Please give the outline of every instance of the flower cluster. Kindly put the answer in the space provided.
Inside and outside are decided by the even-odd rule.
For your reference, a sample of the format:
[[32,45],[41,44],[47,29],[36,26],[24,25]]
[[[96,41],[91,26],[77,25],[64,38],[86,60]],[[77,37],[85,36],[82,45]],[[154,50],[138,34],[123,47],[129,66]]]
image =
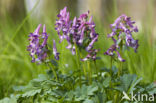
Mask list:
[[[84,61],[91,60],[96,60],[96,56],[99,49],[92,48],[94,44],[98,39],[99,34],[95,32],[95,25],[92,15],[90,18],[88,17],[89,13],[89,11],[85,13],[80,15],[77,19],[75,16],[73,20],[70,20],[70,14],[67,10],[67,6],[65,8],[61,10],[59,14],[57,15],[58,19],[56,21],[55,25],[55,29],[57,32],[60,40],[60,44],[63,40],[66,40],[68,44],[66,47],[67,49],[71,50],[72,54],[75,55],[76,53],[76,49],[82,50],[82,49],[88,52],[87,56],[84,58],[80,60]],[[110,25],[112,31],[109,35],[108,33],[108,38],[112,38],[112,39],[115,43],[104,53],[105,55],[114,56],[114,53],[116,53],[119,60],[123,62],[126,61],[120,56],[120,51],[122,51],[122,47],[124,46],[133,48],[135,52],[137,52],[138,44],[138,40],[134,40],[132,34],[134,32],[138,32],[138,30],[137,26],[134,26],[135,22],[131,20],[131,18],[123,14],[124,15],[122,15],[116,19],[114,23]],[[37,62],[41,63],[47,59],[48,47],[47,43],[48,37],[47,33],[46,32],[46,28],[44,24],[42,33],[39,32],[42,25],[40,23],[37,29],[33,32],[35,33],[30,33],[29,38],[30,44],[27,48],[28,52],[29,51],[32,58],[32,62]],[[56,60],[59,60],[59,53],[57,52],[55,40],[53,40],[53,56],[54,54]]]
[[[66,48],[71,50],[73,55],[75,54],[75,50],[76,46],[80,48],[84,48],[89,54],[87,54],[91,56],[90,59],[94,60],[96,59],[93,59],[95,55],[90,55],[90,53],[92,54],[96,54],[96,52],[99,50],[94,50],[93,48],[93,44],[97,41],[98,37],[98,35],[95,31],[95,24],[92,20],[92,18],[91,16],[88,21],[88,17],[89,11],[87,13],[81,14],[79,18],[74,17],[73,21],[71,20],[70,19],[70,15],[68,11],[67,13],[67,9],[66,6],[63,10],[62,9],[58,15],[58,20],[56,20],[56,25],[55,23],[56,28],[55,28],[59,36],[60,40],[60,43],[63,39],[67,40],[68,44],[68,46]],[[86,60],[85,58],[81,60]],[[95,52],[93,53],[90,52]],[[87,56],[86,58],[88,58]]]
[[[29,38],[29,47],[28,45],[27,49],[30,53],[30,55],[32,58],[32,62],[38,62],[39,64],[44,61],[46,60],[48,51],[49,51],[47,46],[48,34],[46,32],[46,27],[44,24],[42,33],[40,33],[40,29],[42,25],[40,24],[39,24],[35,31],[33,32],[35,33],[30,33]],[[55,48],[52,50],[55,50],[55,56],[58,60],[58,54],[56,50],[56,46],[52,47]]]
[[114,52],[116,52],[119,60],[123,62],[125,61],[121,56],[118,50],[119,48],[118,44],[117,46],[117,42],[112,36],[112,40],[114,41],[114,44],[103,54],[111,56],[115,55],[114,54]]
[[[113,31],[109,34],[108,35],[109,39],[111,37],[114,42],[114,44],[107,50],[108,51],[103,54],[112,56],[113,55],[113,51],[117,52],[118,58],[120,61],[124,61],[126,60],[122,59],[118,51],[116,50],[118,49],[122,49],[122,46],[125,45],[127,47],[132,47],[136,53],[137,51],[137,49],[139,45],[138,44],[138,40],[134,40],[132,36],[133,31],[134,32],[138,32],[138,30],[137,26],[134,26],[135,22],[130,20],[132,19],[131,18],[126,16],[127,15],[122,14],[124,15],[122,15],[116,19],[114,23],[110,25],[110,26],[112,30]],[[116,35],[117,39],[116,41],[115,37]]]
[[[55,23],[56,28],[55,28],[59,36],[60,40],[61,43],[63,39],[67,39],[69,34],[68,34],[70,27],[71,23],[70,19],[70,15],[68,11],[67,13],[67,7],[64,8],[64,9],[59,12],[61,13],[56,16],[60,19],[58,20],[56,20],[56,25]],[[61,34],[62,32],[62,36]]]

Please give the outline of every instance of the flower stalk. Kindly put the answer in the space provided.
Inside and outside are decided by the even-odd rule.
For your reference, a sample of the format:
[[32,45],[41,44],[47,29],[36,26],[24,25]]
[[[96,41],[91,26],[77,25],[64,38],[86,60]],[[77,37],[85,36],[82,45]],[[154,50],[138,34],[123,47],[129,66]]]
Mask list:
[[81,81],[82,81],[81,77],[82,73],[81,72],[80,63],[79,52],[77,47],[75,43],[75,47],[76,59],[77,65],[79,72],[79,83],[81,88],[81,83],[82,85]]
[[87,61],[88,68],[89,76],[89,83],[91,86],[92,82],[92,69],[90,67],[90,61]]

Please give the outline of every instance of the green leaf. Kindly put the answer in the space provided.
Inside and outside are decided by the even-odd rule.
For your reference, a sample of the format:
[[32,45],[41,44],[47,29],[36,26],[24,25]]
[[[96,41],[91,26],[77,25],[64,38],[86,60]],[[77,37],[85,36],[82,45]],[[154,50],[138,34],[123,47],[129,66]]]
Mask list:
[[22,93],[22,97],[29,97],[34,96],[39,93],[41,93],[41,89],[38,89],[34,90],[28,91],[23,94]]
[[114,103],[112,101],[108,101],[105,103]]
[[82,103],[93,103],[95,102],[89,99],[87,99]]
[[21,90],[25,89],[25,86],[13,86],[13,90],[17,92],[19,91],[23,91]]
[[94,103],[105,103],[105,102],[107,98],[107,96],[105,92],[103,91],[99,93],[99,91],[95,97],[95,98],[92,99],[96,102]]
[[103,82],[103,86],[107,88],[109,85],[111,81],[111,77],[109,77],[105,78],[105,80]]
[[130,87],[129,92],[130,93],[131,93],[135,90],[135,86],[143,79],[141,78],[137,79],[139,80],[133,80],[133,81]]
[[38,82],[42,82],[48,79],[48,77],[47,76],[43,74],[39,74],[38,77],[39,78],[33,79],[33,81]]
[[12,95],[11,94],[10,98],[7,97],[1,100],[0,99],[0,103],[17,103],[17,99],[16,96]]
[[125,91],[127,93],[129,93],[135,90],[135,86],[141,81],[141,78],[137,80],[137,76],[135,75],[128,74],[124,74],[121,78],[120,76],[120,85],[115,88],[116,89],[122,92]]
[[152,83],[145,88],[147,92],[151,95],[156,94],[156,84],[154,83]]
[[82,85],[81,89],[80,87],[77,87],[75,91],[74,90],[75,99],[76,101],[80,101],[85,100],[85,99],[90,97],[90,96],[94,95],[94,94],[98,89],[98,87],[96,86],[91,85],[91,86]]
[[156,94],[156,88],[155,88],[152,90],[147,92],[151,95]]
[[98,89],[97,85],[96,87],[90,86],[88,86],[88,91],[87,89],[88,93],[86,94],[90,95],[94,95],[94,91],[95,93]]
[[72,100],[74,96],[74,95],[73,91],[70,91],[66,93],[67,96],[66,100],[68,101],[72,101]]

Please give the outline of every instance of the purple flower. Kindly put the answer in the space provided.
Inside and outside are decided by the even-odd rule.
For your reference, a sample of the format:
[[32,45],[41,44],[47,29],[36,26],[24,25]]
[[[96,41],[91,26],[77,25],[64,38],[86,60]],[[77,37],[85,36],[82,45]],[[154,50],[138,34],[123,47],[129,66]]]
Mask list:
[[116,50],[116,51],[119,61],[124,62],[126,61],[121,57],[120,53]]
[[29,43],[30,43],[28,47],[27,48],[27,49],[30,53],[31,58],[32,56],[32,62],[38,62],[39,64],[45,60],[47,56],[47,52],[48,50],[46,44],[47,46],[47,42],[48,36],[46,32],[46,28],[45,25],[44,25],[42,34],[39,33],[40,29],[42,25],[40,24],[39,24],[35,31],[33,32],[35,33],[30,33],[29,38]]
[[[66,6],[63,10],[62,9],[58,15],[58,20],[56,20],[56,22],[55,27],[56,25],[55,29],[58,33],[60,40],[61,43],[62,41],[62,40],[66,38],[67,35],[68,37],[68,33],[70,28],[71,23],[70,19],[70,15],[68,11],[67,13],[67,8]],[[62,31],[62,35],[61,33]]]
[[68,44],[69,45],[65,47],[70,50],[71,50],[71,51],[74,56],[75,52],[75,49],[76,47],[81,48],[85,48],[85,49],[89,54],[89,52],[93,47],[94,43],[98,40],[98,35],[95,31],[95,24],[92,19],[94,18],[91,16],[88,21],[88,17],[89,11],[85,13],[80,15],[78,18],[74,17],[73,21],[70,21],[69,14],[69,12],[67,12],[67,8],[65,7],[63,10],[62,9],[58,15],[58,20],[56,20],[56,29],[58,33],[60,40],[61,42],[64,38],[67,42]]
[[126,35],[126,45],[133,48],[136,53],[137,51],[137,49],[139,45],[138,42],[138,40],[134,40],[131,35]]
[[81,14],[79,18],[82,20],[84,20],[88,18],[89,11],[83,14]]
[[43,28],[42,39],[44,39],[43,44],[42,42],[42,47],[45,47],[47,44],[48,36],[46,32],[46,26],[44,24]]
[[[122,59],[118,51],[116,50],[120,49],[122,49],[123,45],[127,46],[128,47],[132,47],[134,50],[136,52],[139,45],[138,44],[138,40],[134,40],[132,36],[133,31],[134,32],[138,32],[138,30],[137,26],[134,26],[135,22],[131,20],[131,18],[126,16],[124,13],[123,15],[119,16],[115,21],[114,23],[110,25],[110,26],[112,30],[112,32],[106,36],[109,38],[111,37],[113,39],[114,43],[107,51],[108,52],[103,53],[106,55],[110,55],[111,56],[115,54],[113,53],[115,50],[116,54],[117,52],[118,58],[120,61],[126,61]],[[117,40],[114,39],[116,36]],[[121,51],[123,50],[119,50]],[[119,47],[120,45],[120,48]]]
[[96,55],[99,50],[97,49],[91,49],[93,50],[89,50],[88,53],[88,54],[85,58],[81,59],[81,61],[94,60],[96,60]]
[[107,55],[112,56],[115,54],[112,52],[116,51],[117,47],[118,49],[118,46],[114,44],[115,45],[113,45],[103,54]]
[[112,41],[113,39],[114,43],[104,54],[105,55],[114,56],[115,55],[114,51],[115,53],[116,51],[118,59],[119,61],[124,62],[126,60],[122,59],[122,58],[119,52],[118,53],[119,46],[118,47],[117,42],[112,36]]
[[117,32],[112,32],[106,36],[109,37],[107,38],[112,37],[117,34],[115,33]]
[[82,44],[84,39],[85,27],[83,27],[81,32],[79,41],[77,42],[80,44]]
[[73,48],[71,50],[73,55],[75,55],[76,50],[75,52],[75,46],[73,46]]
[[138,29],[135,25],[134,27],[135,22],[130,20],[132,19],[131,18],[126,16],[124,13],[123,15],[119,16],[115,21],[114,23],[110,25],[111,29],[112,29],[112,33],[108,34],[108,37],[112,37],[118,34],[118,32],[121,33],[123,32],[127,34],[131,34],[133,32],[138,32]]
[[95,42],[96,42],[98,38],[98,34],[95,38],[94,37],[88,46],[87,45],[86,51],[88,51],[93,48],[94,41]]
[[54,55],[56,60],[59,60],[59,54],[61,53],[58,53],[56,47],[56,43],[54,39],[53,42],[53,55]]

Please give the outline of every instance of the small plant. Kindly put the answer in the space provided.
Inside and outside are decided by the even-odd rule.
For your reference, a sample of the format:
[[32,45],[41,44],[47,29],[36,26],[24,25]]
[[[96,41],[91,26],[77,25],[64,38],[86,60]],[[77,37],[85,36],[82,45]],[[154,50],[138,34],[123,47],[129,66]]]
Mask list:
[[[72,21],[70,17],[70,14],[67,10],[67,6],[57,15],[58,19],[56,20],[55,29],[59,37],[59,45],[61,45],[63,40],[64,40],[69,44],[65,47],[70,50],[74,57],[75,56],[77,66],[75,66],[76,70],[68,73],[62,73],[60,69],[60,62],[61,54],[57,50],[56,45],[56,41],[54,40],[48,45],[48,35],[46,31],[46,27],[44,24],[42,32],[40,32],[41,24],[39,24],[34,33],[30,33],[29,38],[29,45],[27,48],[30,54],[33,64],[35,61],[38,65],[43,63],[49,68],[46,72],[46,74],[40,74],[37,78],[30,81],[28,85],[24,86],[15,86],[13,87],[15,94],[11,95],[10,98],[4,98],[0,103],[4,103],[8,102],[15,103],[122,103],[139,102],[130,98],[131,94],[136,94],[136,98],[138,96],[137,93],[146,93],[149,95],[154,95],[156,91],[156,85],[153,83],[149,85],[143,85],[139,82],[143,79],[139,78],[135,75],[122,72],[122,65],[120,69],[113,65],[113,61],[119,60],[119,64],[120,63],[127,61],[121,57],[124,53],[124,50],[129,48],[129,47],[133,48],[135,52],[137,52],[138,44],[138,40],[133,39],[132,32],[138,32],[137,26],[134,26],[135,22],[130,20],[132,19],[124,14],[118,17],[113,24],[111,24],[112,33],[108,34],[108,38],[112,39],[114,43],[104,54],[111,57],[111,68],[104,67],[98,68],[96,63],[98,58],[97,54],[100,49],[94,49],[97,48],[93,45],[98,41],[99,34],[95,31],[95,24],[92,15],[89,19],[89,12],[82,14],[77,18],[76,16]],[[94,65],[95,69],[93,71],[90,67]],[[49,45],[53,43],[53,46]]]

